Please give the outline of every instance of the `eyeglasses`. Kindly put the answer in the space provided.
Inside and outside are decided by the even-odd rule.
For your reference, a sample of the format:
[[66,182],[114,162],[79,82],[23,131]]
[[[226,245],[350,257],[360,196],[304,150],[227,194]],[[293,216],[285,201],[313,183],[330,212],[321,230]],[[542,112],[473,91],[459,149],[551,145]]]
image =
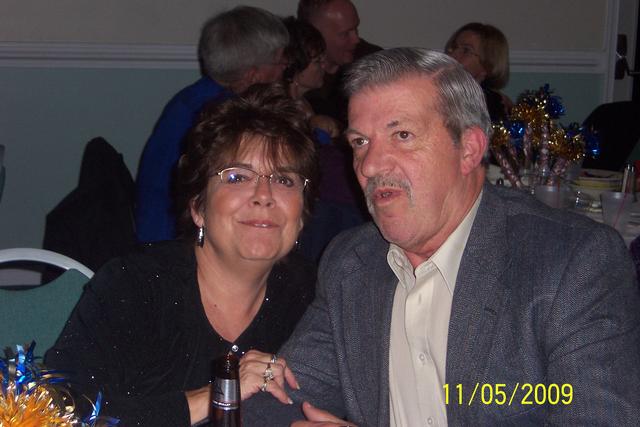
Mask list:
[[260,174],[253,170],[241,167],[230,167],[217,172],[216,175],[220,176],[221,183],[230,188],[241,189],[250,189],[258,184],[260,178],[264,178],[268,180],[272,190],[279,193],[301,193],[306,187],[310,180],[294,172],[277,172],[270,174]]
[[471,46],[465,45],[455,45],[450,48],[449,48],[447,53],[451,55],[452,54],[457,52],[458,53],[462,55],[460,56],[475,56],[479,58],[480,58],[480,56]]

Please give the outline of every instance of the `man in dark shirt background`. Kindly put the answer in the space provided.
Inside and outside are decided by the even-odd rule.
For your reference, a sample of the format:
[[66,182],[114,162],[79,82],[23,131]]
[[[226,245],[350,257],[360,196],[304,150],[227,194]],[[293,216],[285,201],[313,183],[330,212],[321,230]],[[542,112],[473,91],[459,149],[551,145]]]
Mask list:
[[[342,82],[344,71],[353,61],[382,48],[368,43],[358,36],[358,28],[360,21],[357,10],[350,0],[299,0],[297,14],[299,20],[312,24],[322,35],[326,43],[325,76],[323,86],[305,94],[315,113],[328,116],[335,119],[342,131],[346,128],[347,118],[347,99],[342,92]],[[342,138],[334,138],[333,143],[320,145],[318,154],[320,163],[321,179],[319,186],[319,201],[316,205],[313,217],[303,231],[300,241],[301,252],[309,259],[317,260],[328,242],[341,231],[360,224],[368,219],[366,208],[351,166],[352,160],[350,149]]]
[[310,91],[306,96],[317,114],[326,114],[338,120],[344,126],[346,122],[346,114],[347,100],[342,91],[342,75],[345,68],[355,60],[370,53],[380,50],[379,46],[373,45],[359,37],[358,30],[360,20],[357,10],[350,0],[299,0],[297,15],[300,20],[310,23],[322,34],[326,44],[325,83],[322,88]]

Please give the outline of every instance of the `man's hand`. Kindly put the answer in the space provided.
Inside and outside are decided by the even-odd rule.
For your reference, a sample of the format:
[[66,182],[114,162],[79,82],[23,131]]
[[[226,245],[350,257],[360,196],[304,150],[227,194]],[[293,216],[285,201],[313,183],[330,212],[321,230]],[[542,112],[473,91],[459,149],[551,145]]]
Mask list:
[[308,421],[298,421],[291,424],[291,427],[329,427],[333,426],[348,427],[358,427],[353,424],[350,424],[326,411],[316,408],[308,402],[304,402],[302,405],[302,409]]

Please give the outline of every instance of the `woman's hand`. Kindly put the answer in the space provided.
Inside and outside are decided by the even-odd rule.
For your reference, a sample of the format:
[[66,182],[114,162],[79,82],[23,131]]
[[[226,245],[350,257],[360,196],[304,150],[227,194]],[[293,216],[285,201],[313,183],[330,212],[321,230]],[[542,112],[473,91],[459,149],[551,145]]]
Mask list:
[[240,361],[240,380],[241,396],[242,400],[246,399],[260,391],[269,392],[281,402],[287,404],[293,403],[284,390],[285,381],[292,388],[299,389],[299,386],[291,370],[289,369],[285,360],[274,355],[260,352],[255,350],[251,350],[244,355]]
[[203,420],[209,415],[211,396],[211,385],[206,386],[196,390],[186,391],[185,394],[189,408],[190,418],[190,423],[194,424]]

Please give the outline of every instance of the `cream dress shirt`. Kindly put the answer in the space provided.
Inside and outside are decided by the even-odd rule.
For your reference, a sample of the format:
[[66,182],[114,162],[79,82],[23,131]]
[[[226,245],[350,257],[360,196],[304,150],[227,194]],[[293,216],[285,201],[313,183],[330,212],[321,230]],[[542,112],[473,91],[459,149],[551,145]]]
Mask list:
[[443,386],[445,382],[447,342],[450,315],[454,290],[461,259],[482,195],[481,193],[464,219],[436,252],[414,270],[402,249],[391,243],[387,256],[388,263],[400,282],[394,294],[390,339],[389,371],[390,427],[447,426],[447,420]]

